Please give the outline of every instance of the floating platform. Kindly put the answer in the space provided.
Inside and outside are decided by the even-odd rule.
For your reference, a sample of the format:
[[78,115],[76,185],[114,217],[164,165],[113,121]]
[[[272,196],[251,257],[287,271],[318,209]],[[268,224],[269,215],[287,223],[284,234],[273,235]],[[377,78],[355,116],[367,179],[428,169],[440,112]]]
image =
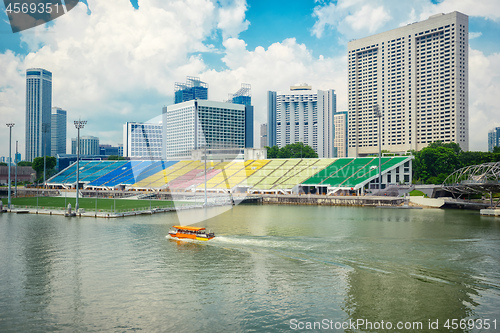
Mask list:
[[481,215],[484,216],[490,216],[499,217],[500,215],[500,209],[481,209],[480,212]]
[[379,208],[394,209],[422,209],[422,207],[418,207],[412,206],[404,205],[402,206],[378,206],[375,208]]

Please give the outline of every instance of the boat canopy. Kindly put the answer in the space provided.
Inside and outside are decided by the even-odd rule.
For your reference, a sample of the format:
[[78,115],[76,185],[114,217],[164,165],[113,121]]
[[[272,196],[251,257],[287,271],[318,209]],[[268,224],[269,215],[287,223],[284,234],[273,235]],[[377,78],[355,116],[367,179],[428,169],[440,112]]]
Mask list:
[[180,226],[174,226],[172,227],[180,230],[194,231],[198,231],[205,230],[205,228],[199,227]]

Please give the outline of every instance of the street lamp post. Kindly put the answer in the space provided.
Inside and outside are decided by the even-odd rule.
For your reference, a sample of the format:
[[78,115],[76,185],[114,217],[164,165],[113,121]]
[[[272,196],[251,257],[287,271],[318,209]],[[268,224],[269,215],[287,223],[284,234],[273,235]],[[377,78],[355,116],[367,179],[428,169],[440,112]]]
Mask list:
[[378,137],[379,157],[379,193],[382,188],[382,179],[381,160],[381,120],[382,114],[381,112],[378,104],[377,103],[374,107],[375,116],[378,117]]
[[77,150],[77,168],[76,187],[76,198],[75,211],[77,214],[79,207],[79,163],[80,143],[80,129],[83,129],[87,121],[77,120],[79,121],[74,121],[75,128],[76,128],[78,133],[77,138],[76,148]]
[[208,203],[207,196],[207,145],[205,142],[204,157],[204,207],[207,207]]
[[11,161],[12,161],[11,156],[11,143],[12,131],[12,127],[16,124],[12,123],[7,123],[6,126],[9,127],[9,155],[8,174],[8,207],[10,210],[11,206]]
[[43,123],[42,126],[42,130],[44,134],[44,153],[43,151],[44,157],[44,166],[43,185],[44,190],[46,187],[46,153],[47,137],[47,133],[50,127],[50,124],[46,123]]
[[16,146],[15,163],[15,190],[14,194],[16,198],[17,196],[17,165],[19,161],[17,160],[18,152],[18,142],[16,139]]

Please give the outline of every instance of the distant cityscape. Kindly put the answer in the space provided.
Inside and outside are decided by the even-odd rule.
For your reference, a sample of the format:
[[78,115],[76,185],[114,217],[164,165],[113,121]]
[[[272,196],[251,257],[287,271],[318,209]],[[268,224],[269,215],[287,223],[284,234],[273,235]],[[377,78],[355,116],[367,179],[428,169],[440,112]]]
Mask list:
[[[76,159],[77,149],[82,157],[97,159],[115,155],[131,159],[171,160],[192,159],[196,151],[202,149],[232,149],[242,154],[245,149],[263,150],[267,146],[283,147],[289,144],[300,142],[313,148],[320,158],[361,157],[379,153],[379,149],[389,153],[402,154],[412,150],[420,150],[433,141],[455,142],[465,151],[469,149],[468,64],[468,16],[458,12],[431,16],[426,20],[357,40],[348,42],[348,110],[337,110],[337,96],[334,88],[314,91],[312,86],[306,83],[291,86],[282,92],[267,91],[267,122],[259,127],[258,147],[254,147],[254,111],[250,84],[243,83],[238,91],[230,94],[227,101],[208,101],[209,84],[189,75],[184,82],[176,82],[174,86],[175,103],[161,109],[162,119],[155,124],[129,119],[123,123],[123,141],[114,145],[100,144],[99,138],[84,130],[77,148],[77,138],[71,138],[70,155],[67,146],[67,120],[72,119],[70,110],[52,106],[52,72],[42,68],[31,68],[26,70],[26,112],[24,161],[30,161],[39,156],[53,156],[66,162],[58,166],[67,165]],[[500,145],[500,127],[488,132],[488,151]],[[0,157],[0,161],[9,163],[21,161],[21,153],[16,151],[15,160],[11,162],[8,157]]]

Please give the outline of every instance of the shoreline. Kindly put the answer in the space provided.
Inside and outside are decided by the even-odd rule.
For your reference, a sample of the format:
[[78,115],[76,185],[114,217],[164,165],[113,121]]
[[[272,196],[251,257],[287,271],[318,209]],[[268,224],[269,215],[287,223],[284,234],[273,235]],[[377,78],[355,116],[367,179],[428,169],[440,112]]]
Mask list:
[[[433,199],[418,197],[370,196],[339,196],[307,195],[287,195],[265,194],[263,195],[252,195],[244,197],[234,197],[233,202],[211,203],[206,207],[213,207],[242,204],[269,205],[339,206],[390,208],[444,209],[448,208],[455,209],[468,209],[477,210],[482,214],[487,207],[473,203],[469,203],[448,198],[443,198]],[[115,212],[109,211],[86,211],[82,209],[79,213],[73,212],[69,215],[64,208],[56,209],[50,209],[30,207],[23,207],[7,209],[5,206],[3,212],[18,214],[29,214],[56,215],[70,217],[115,218],[142,215],[151,215],[159,213],[166,213],[184,210],[205,208],[201,205],[187,205],[185,206],[145,209]],[[493,213],[489,211],[486,215],[500,216],[498,212]],[[116,198],[120,200],[125,198]]]

